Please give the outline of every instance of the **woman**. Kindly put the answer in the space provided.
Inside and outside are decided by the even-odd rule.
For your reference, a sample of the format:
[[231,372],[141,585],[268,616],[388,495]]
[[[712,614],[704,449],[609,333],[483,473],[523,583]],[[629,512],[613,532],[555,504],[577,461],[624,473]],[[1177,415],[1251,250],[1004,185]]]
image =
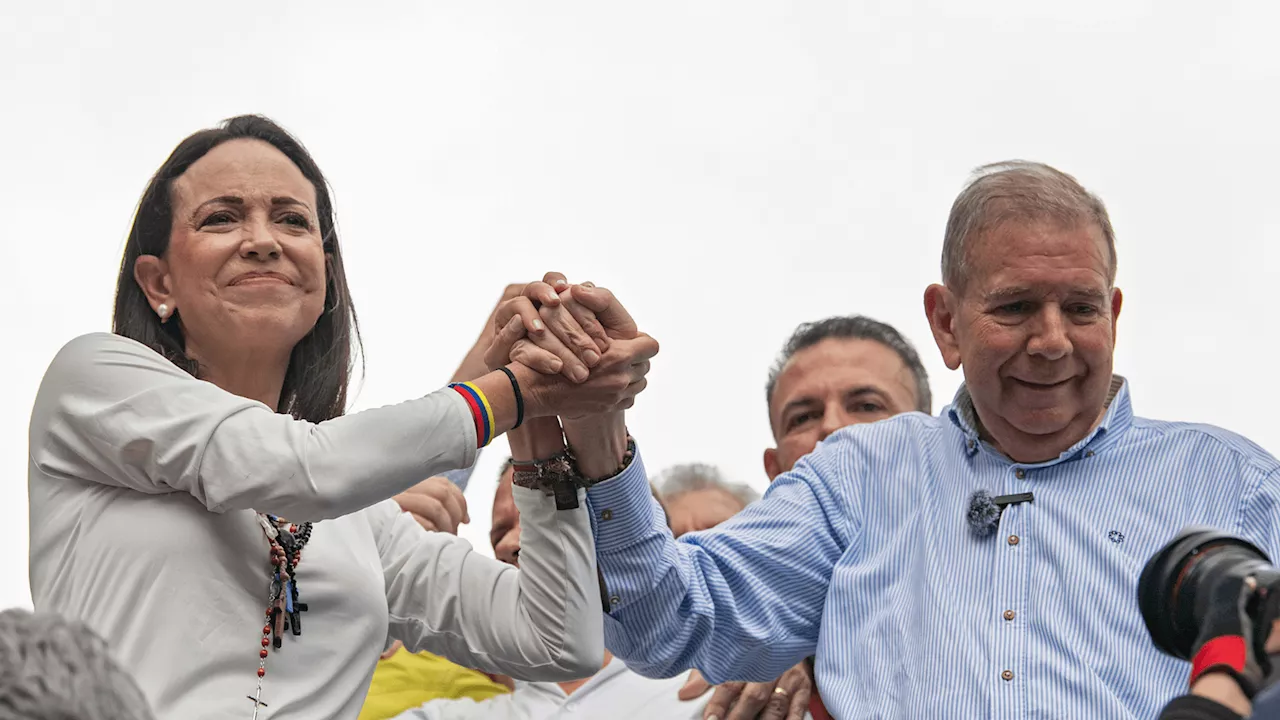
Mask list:
[[[640,390],[657,344],[644,337],[565,352],[532,312],[504,324],[495,339],[508,344],[530,329],[533,342],[561,353],[560,359],[529,351],[527,363],[579,375],[579,356],[592,368],[582,383],[539,373],[520,363],[401,404],[343,416],[357,330],[325,180],[304,148],[272,121],[248,115],[187,137],[159,169],[141,199],[118,278],[114,332],[73,339],[54,359],[37,394],[30,429],[31,586],[35,607],[82,620],[103,636],[138,682],[159,717],[355,718],[379,652],[393,639],[476,668],[532,679],[569,679],[594,672],[603,656],[600,622],[580,622],[601,612],[587,504],[558,512],[554,500],[532,490],[516,496],[533,536],[519,572],[474,553],[465,540],[425,531],[387,499],[438,472],[470,465],[478,447],[529,418],[592,413],[629,405]],[[556,449],[523,429],[511,435],[512,450],[528,457],[549,457]]]

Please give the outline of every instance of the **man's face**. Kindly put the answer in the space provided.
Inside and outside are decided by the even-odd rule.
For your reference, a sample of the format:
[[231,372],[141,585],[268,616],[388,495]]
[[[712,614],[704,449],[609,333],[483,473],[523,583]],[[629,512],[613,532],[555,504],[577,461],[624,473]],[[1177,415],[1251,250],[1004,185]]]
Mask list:
[[765,450],[764,463],[770,480],[791,469],[796,461],[813,450],[819,442],[835,431],[852,424],[872,422],[916,409],[915,378],[895,351],[871,339],[827,338],[794,354],[778,376],[770,406],[770,420],[777,447]]
[[1025,463],[1052,459],[1087,435],[1103,414],[1111,380],[1116,324],[1123,296],[1108,283],[1109,254],[1100,230],[1092,224],[1069,228],[1050,223],[1007,222],[975,239],[968,251],[970,271],[966,286],[958,294],[935,284],[926,293],[926,307],[936,340],[949,368],[963,367],[966,385],[991,442],[1012,458]]
[[515,504],[512,488],[513,469],[508,465],[502,475],[496,491],[493,506],[490,539],[496,558],[503,562],[517,566],[520,548],[520,519],[518,510]]
[[744,508],[742,502],[729,493],[719,489],[704,489],[681,493],[666,500],[664,504],[667,511],[673,535],[679,537],[687,533],[709,529],[727,520]]

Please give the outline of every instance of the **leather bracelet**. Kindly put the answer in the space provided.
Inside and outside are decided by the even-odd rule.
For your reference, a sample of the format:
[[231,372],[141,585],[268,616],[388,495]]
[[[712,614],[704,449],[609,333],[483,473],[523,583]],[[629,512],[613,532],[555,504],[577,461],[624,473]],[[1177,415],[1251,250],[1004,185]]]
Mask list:
[[510,461],[513,468],[513,485],[539,491],[546,495],[555,497],[558,510],[576,509],[579,505],[577,494],[578,489],[587,489],[599,483],[617,476],[627,469],[636,455],[635,440],[628,434],[626,448],[617,471],[606,477],[595,479],[586,478],[581,472],[572,448],[568,447],[550,458],[536,461]]
[[[636,448],[634,438],[628,433],[626,437],[626,445],[622,459],[616,471],[611,474],[601,478],[592,479],[584,477],[577,466],[576,457],[572,458],[576,477],[575,481],[578,487],[586,489],[622,474],[630,465],[636,454]],[[566,448],[570,453],[572,457],[572,448]]]
[[571,453],[566,449],[547,459],[528,462],[512,461],[514,485],[538,491],[556,498],[557,510],[566,510],[579,508],[577,493],[578,486],[575,480],[578,473]]

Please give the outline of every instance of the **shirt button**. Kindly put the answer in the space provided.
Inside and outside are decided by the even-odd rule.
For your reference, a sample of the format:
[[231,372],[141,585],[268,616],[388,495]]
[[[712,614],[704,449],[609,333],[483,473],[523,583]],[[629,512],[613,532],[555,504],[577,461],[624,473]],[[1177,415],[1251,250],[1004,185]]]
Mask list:
[[1014,673],[1010,670],[1004,670],[1001,674],[1001,678],[1006,681],[1011,681],[1014,677]]
[[1016,546],[1020,542],[1020,538],[1016,535],[1010,535],[1007,540],[1008,544],[1011,546]]
[[1090,450],[1086,452],[1086,457],[1092,457],[1095,455],[1094,451]]
[[1026,475],[1025,471],[1020,468],[1015,471],[1015,476],[1019,479],[1024,479]]
[[609,598],[609,601],[611,605],[615,606],[619,604],[620,600],[619,596],[614,595]]
[[1011,610],[1006,610],[1003,614],[1003,618],[1007,621],[1011,621],[1015,619],[1016,615],[1015,611]]
[[601,520],[608,521],[612,519],[613,515],[612,511],[610,509],[606,509],[601,512]]
[[565,705],[565,710],[571,712],[575,711],[577,707],[575,703],[567,703],[569,704]]

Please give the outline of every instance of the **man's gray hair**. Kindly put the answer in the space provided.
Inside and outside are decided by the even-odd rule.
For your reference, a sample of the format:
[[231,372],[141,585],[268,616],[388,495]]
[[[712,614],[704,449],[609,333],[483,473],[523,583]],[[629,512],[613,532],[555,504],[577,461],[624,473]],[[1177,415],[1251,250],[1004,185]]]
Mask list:
[[664,502],[689,492],[713,489],[722,491],[737,499],[744,507],[759,499],[759,494],[748,485],[727,481],[717,467],[702,463],[689,463],[673,466],[660,473],[653,484]]
[[1050,221],[1069,228],[1091,223],[1100,229],[1109,253],[1108,285],[1114,285],[1117,261],[1114,232],[1105,206],[1099,198],[1087,190],[1073,177],[1046,164],[1020,160],[1011,160],[978,167],[953,204],[946,227],[941,263],[942,277],[946,286],[958,292],[964,289],[969,273],[966,245],[974,238],[1011,220],[1025,222]]
[[927,373],[916,350],[893,326],[860,315],[831,317],[816,322],[800,324],[788,340],[774,365],[770,371],[766,387],[766,399],[771,410],[774,391],[779,377],[792,357],[799,352],[829,338],[870,340],[880,343],[896,353],[914,378],[916,409],[927,414],[932,413],[931,392]]
[[104,641],[85,626],[52,614],[35,614],[19,608],[0,612],[0,720],[141,720],[150,720],[153,716],[143,695],[132,678],[117,665],[110,655]]

